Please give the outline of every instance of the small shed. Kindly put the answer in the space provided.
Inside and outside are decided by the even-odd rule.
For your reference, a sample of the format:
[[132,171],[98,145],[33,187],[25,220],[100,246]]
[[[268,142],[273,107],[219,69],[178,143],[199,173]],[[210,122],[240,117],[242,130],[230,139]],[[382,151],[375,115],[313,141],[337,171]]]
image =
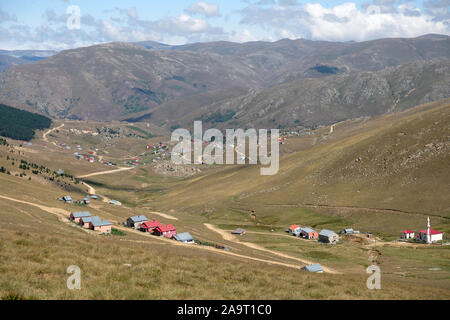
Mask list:
[[130,227],[137,229],[141,229],[140,228],[143,223],[148,221],[148,220],[144,215],[141,215],[137,216],[129,217],[126,222],[126,224],[129,228]]
[[122,203],[116,200],[111,200],[110,199],[109,204],[120,206],[122,205]]
[[182,233],[174,235],[174,239],[181,242],[189,244],[193,244],[194,243],[194,239],[189,232],[186,232]]
[[355,231],[351,228],[346,228],[348,229],[344,229],[340,231],[340,234],[353,234],[354,232]]
[[238,229],[233,230],[231,233],[235,235],[241,235],[245,234],[246,230],[241,228],[236,228]]
[[319,234],[319,241],[326,243],[334,244],[338,242],[339,240],[339,236],[333,231],[325,229],[323,229]]
[[98,196],[94,195],[91,195],[90,198],[94,200],[98,200],[99,199]]
[[323,273],[323,269],[321,265],[319,264],[310,264],[312,265],[308,265],[302,268],[302,270],[310,272],[319,273]]
[[72,200],[71,196],[65,196],[61,199],[67,203],[71,204],[73,202],[73,198]]
[[89,204],[90,203],[90,199],[87,197],[83,199],[84,204]]
[[69,217],[71,221],[73,221],[77,223],[79,223],[81,218],[85,217],[89,217],[91,216],[90,212],[86,212],[88,211],[84,212],[72,212]]

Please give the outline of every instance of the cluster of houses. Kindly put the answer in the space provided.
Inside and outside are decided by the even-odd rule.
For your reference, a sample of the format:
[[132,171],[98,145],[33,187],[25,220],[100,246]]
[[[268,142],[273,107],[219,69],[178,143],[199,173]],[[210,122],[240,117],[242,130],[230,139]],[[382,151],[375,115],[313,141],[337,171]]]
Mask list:
[[298,237],[311,240],[317,240],[324,243],[335,244],[339,241],[339,236],[335,232],[330,230],[324,229],[319,232],[316,231],[311,228],[307,227],[302,227],[295,224],[290,226],[286,232]]
[[98,200],[98,196],[94,195],[87,195],[86,197],[81,200],[74,201],[71,196],[64,196],[58,199],[58,200],[63,201],[68,204],[77,203],[75,204],[85,205],[89,204],[91,199],[96,200]]
[[157,220],[151,220],[147,219],[143,214],[138,216],[133,216],[128,218],[124,224],[128,227],[133,228],[142,232],[147,232],[153,235],[157,236],[161,236],[169,239],[173,239],[184,243],[191,244],[195,242],[195,241],[191,234],[188,232],[177,234],[175,226],[171,224],[165,225],[161,223]]
[[107,220],[103,220],[97,216],[91,216],[90,212],[72,212],[69,217],[70,220],[78,224],[84,228],[93,230],[105,234],[110,234],[112,229],[112,224]]
[[72,128],[68,130],[70,131],[70,132],[77,135],[81,135],[84,134],[84,135],[88,134],[93,136],[97,136],[99,134],[98,132],[94,132],[88,129],[82,129],[82,130],[74,128]]
[[412,230],[406,230],[402,232],[401,237],[403,239],[408,240],[410,239],[422,242],[429,243],[433,243],[444,240],[443,239],[443,232],[438,231],[431,228],[430,222],[430,218],[428,216],[427,221],[427,228],[423,230],[418,231],[417,234]]

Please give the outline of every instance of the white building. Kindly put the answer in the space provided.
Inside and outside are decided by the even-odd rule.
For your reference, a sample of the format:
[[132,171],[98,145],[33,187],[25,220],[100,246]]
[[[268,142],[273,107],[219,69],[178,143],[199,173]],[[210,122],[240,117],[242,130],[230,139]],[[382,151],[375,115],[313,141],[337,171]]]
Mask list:
[[407,231],[403,231],[401,237],[403,239],[413,239],[415,235],[414,231],[410,230],[405,230]]
[[427,243],[431,243],[444,240],[443,239],[443,233],[439,231],[432,229],[431,229],[429,216],[427,219],[427,228],[428,229],[419,231],[417,237],[420,240]]

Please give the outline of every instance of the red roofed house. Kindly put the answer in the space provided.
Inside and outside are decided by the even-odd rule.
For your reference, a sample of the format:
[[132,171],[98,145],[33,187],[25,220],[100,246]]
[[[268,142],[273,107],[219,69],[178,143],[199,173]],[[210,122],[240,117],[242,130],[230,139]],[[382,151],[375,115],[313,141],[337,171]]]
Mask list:
[[427,222],[427,228],[428,229],[419,231],[417,235],[417,239],[427,243],[431,243],[443,240],[443,233],[439,231],[432,229],[431,229],[429,216]]
[[415,234],[414,235],[414,231],[410,230],[406,230],[402,232],[401,238],[404,239],[413,239]]
[[295,233],[296,231],[298,232],[300,228],[298,225],[294,224],[295,225],[291,225],[288,230],[289,233]]
[[163,236],[168,238],[172,238],[175,234],[176,236],[176,229],[173,225],[169,224],[170,225],[165,225],[157,226],[154,230],[153,234],[159,236]]
[[157,220],[153,220],[155,221],[148,221],[142,224],[141,223],[140,229],[141,227],[141,231],[153,233],[156,227],[160,227],[163,225]]

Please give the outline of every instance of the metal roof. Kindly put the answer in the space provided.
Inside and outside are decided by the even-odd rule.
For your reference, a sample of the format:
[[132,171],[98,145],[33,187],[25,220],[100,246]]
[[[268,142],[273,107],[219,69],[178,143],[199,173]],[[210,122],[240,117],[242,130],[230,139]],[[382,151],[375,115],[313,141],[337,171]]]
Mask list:
[[86,217],[82,217],[82,219],[83,223],[87,223],[91,222],[100,223],[102,222],[101,218],[97,216],[90,216]]
[[99,217],[99,220],[96,219],[90,222],[92,223],[94,227],[107,226],[111,225],[111,224],[108,220],[104,220],[102,221]]
[[241,228],[238,228],[234,230],[233,229],[232,234],[242,234],[246,232],[246,230]]
[[134,222],[138,222],[147,221],[149,220],[143,215],[139,215],[141,216],[134,216],[129,218]]
[[72,200],[71,196],[64,196],[63,199],[67,201],[71,201]]
[[333,231],[325,229],[323,229],[319,234],[319,235],[329,237],[333,235],[335,235],[337,234]]
[[313,265],[308,265],[302,268],[304,270],[311,272],[323,272],[323,269],[320,264],[311,264]]
[[90,212],[73,212],[72,214],[74,218],[90,217],[91,216]]
[[303,231],[307,233],[309,233],[316,232],[312,229],[307,227],[303,227],[301,231]]
[[175,235],[174,238],[178,241],[183,241],[181,242],[188,241],[194,241],[194,239],[189,232],[185,232]]

